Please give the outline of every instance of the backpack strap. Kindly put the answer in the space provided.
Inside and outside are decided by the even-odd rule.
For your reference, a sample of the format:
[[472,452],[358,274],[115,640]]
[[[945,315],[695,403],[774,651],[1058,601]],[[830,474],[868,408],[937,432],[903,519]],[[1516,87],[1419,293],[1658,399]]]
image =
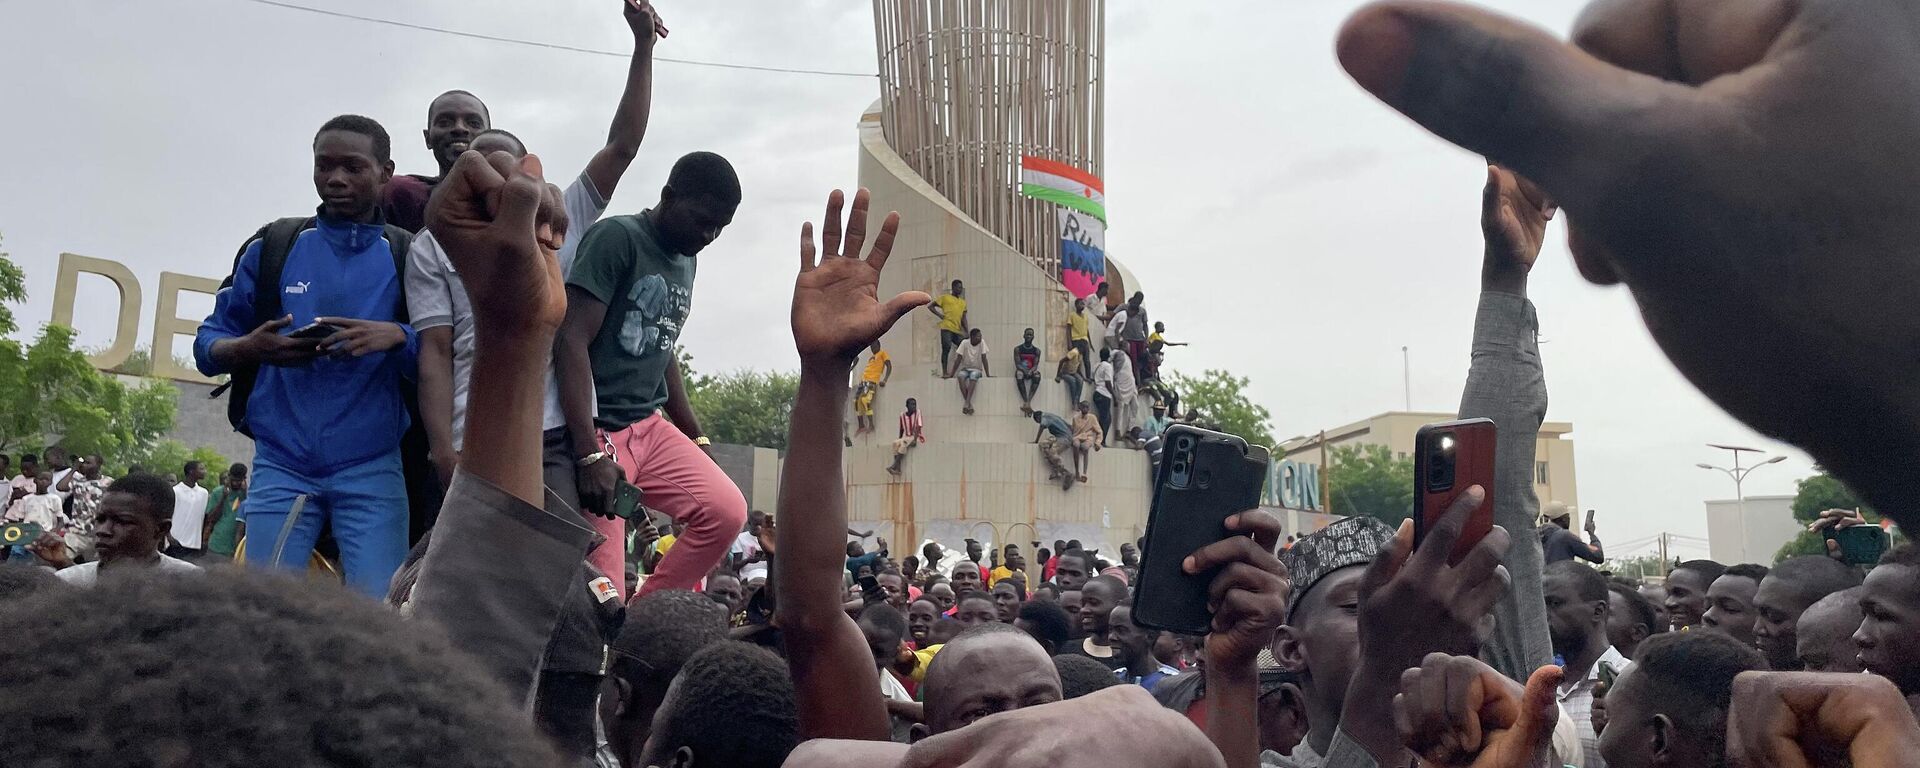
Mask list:
[[396,312],[397,322],[410,323],[406,293],[406,279],[408,260],[413,233],[392,224],[386,224],[384,228],[384,237],[388,241],[394,261],[395,273],[399,288],[399,305]]
[[[253,313],[257,325],[278,318],[282,313],[281,278],[290,252],[300,233],[313,226],[314,217],[289,217],[276,220],[261,228],[255,236],[261,243],[257,268]],[[234,369],[227,384],[213,390],[208,397],[217,397],[230,388],[232,393],[228,403],[229,422],[236,430],[250,437],[252,432],[246,427],[246,406],[259,372],[257,365],[241,365]],[[247,248],[243,246],[236,256],[233,271],[222,284],[222,289],[231,287]]]

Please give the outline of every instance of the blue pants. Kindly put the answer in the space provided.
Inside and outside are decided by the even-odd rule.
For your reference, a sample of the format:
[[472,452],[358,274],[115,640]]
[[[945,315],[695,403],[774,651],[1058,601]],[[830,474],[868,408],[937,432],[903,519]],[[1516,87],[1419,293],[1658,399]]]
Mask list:
[[[400,455],[397,451],[320,475],[308,475],[265,458],[256,458],[243,512],[247,524],[246,559],[248,566],[304,572],[323,525],[328,522],[338,543],[347,586],[380,600],[386,596],[391,578],[408,554],[408,502]],[[297,496],[309,496],[298,519],[293,521],[276,562],[274,550]]]

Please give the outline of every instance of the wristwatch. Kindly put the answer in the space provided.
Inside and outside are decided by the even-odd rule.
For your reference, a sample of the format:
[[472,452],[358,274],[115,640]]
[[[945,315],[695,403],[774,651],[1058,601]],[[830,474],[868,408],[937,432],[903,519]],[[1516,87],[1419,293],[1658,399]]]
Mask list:
[[703,447],[711,446],[712,442],[708,437],[704,436],[695,437],[693,441],[696,446]]
[[603,460],[613,458],[613,454],[606,451],[600,451],[578,459],[577,466],[582,467],[586,467]]

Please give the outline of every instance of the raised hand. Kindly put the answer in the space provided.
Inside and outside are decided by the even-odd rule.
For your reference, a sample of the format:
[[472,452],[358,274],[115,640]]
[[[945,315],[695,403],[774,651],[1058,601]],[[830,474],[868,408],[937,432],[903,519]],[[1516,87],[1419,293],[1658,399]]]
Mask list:
[[1902,0],[1755,0],[1740,3],[1615,0],[1592,5],[1569,45],[1534,27],[1461,4],[1393,0],[1354,14],[1340,34],[1338,57],[1359,84],[1430,130],[1534,180],[1568,211],[1572,249],[1583,275],[1596,282],[1628,284],[1656,341],[1685,375],[1718,403],[1762,432],[1802,445],[1882,509],[1901,510],[1906,525],[1920,525],[1920,481],[1888,457],[1920,451],[1920,314],[1912,312],[1920,279],[1920,198],[1908,190],[1920,171],[1920,78],[1920,5]]
[[859,257],[866,238],[869,193],[863,188],[856,193],[842,239],[841,215],[845,197],[839,189],[830,193],[817,262],[812,223],[803,224],[801,235],[801,267],[795,285],[791,317],[796,349],[804,363],[819,362],[845,366],[904,315],[932,300],[925,292],[913,291],[900,294],[883,304],[877,298],[878,277],[889,256],[899,220],[898,213],[889,213],[880,228],[868,258]]
[[1546,226],[1556,213],[1556,207],[1536,185],[1506,169],[1495,165],[1489,165],[1484,191],[1481,223],[1485,244],[1483,267],[1483,287],[1523,293],[1525,281],[1542,248]]
[[668,36],[669,32],[657,11],[649,0],[623,0],[623,15],[634,35],[637,42],[650,46],[657,38],[662,39]]
[[1422,765],[1446,768],[1527,768],[1547,764],[1558,713],[1554,694],[1564,674],[1562,667],[1550,665],[1537,669],[1523,688],[1476,658],[1435,653],[1427,656],[1422,665],[1406,670],[1401,679],[1401,692],[1393,699],[1393,719],[1405,746],[1422,758]]
[[1232,536],[1199,549],[1183,561],[1183,570],[1192,575],[1220,567],[1209,587],[1209,607],[1213,615],[1211,631],[1206,640],[1209,662],[1224,664],[1255,664],[1258,652],[1270,644],[1278,627],[1285,622],[1285,609],[1291,586],[1286,568],[1274,554],[1283,525],[1269,512],[1254,510],[1229,517],[1225,523],[1231,532],[1252,534]]
[[1727,752],[1731,765],[1789,768],[1850,764],[1855,768],[1910,768],[1920,764],[1920,725],[1898,689],[1889,681],[1878,676],[1807,673],[1744,672],[1735,679],[1727,732]]
[[470,150],[459,157],[444,182],[436,187],[426,213],[427,225],[462,277],[475,309],[476,332],[531,332],[551,338],[564,317],[567,302],[556,256],[570,227],[557,189],[543,180],[540,160],[531,154],[517,160],[504,151],[485,156]]

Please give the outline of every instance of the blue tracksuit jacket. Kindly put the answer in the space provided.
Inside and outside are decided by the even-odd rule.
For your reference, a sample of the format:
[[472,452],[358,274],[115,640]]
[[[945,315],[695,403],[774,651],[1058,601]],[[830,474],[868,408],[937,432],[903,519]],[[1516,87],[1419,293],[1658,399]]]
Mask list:
[[[415,376],[419,340],[411,325],[401,324],[407,337],[404,347],[359,358],[320,358],[303,367],[262,366],[248,404],[247,426],[255,435],[257,453],[273,462],[318,474],[394,452],[410,423],[402,393],[403,380]],[[321,214],[312,228],[300,233],[289,252],[278,286],[258,285],[261,240],[249,243],[234,276],[233,285],[217,293],[214,310],[199,327],[194,349],[197,367],[206,376],[231,372],[210,354],[215,341],[245,335],[271,318],[255,316],[253,298],[265,289],[280,292],[283,315],[293,315],[285,334],[326,316],[397,322],[403,309],[402,282],[381,225],[333,220]]]

